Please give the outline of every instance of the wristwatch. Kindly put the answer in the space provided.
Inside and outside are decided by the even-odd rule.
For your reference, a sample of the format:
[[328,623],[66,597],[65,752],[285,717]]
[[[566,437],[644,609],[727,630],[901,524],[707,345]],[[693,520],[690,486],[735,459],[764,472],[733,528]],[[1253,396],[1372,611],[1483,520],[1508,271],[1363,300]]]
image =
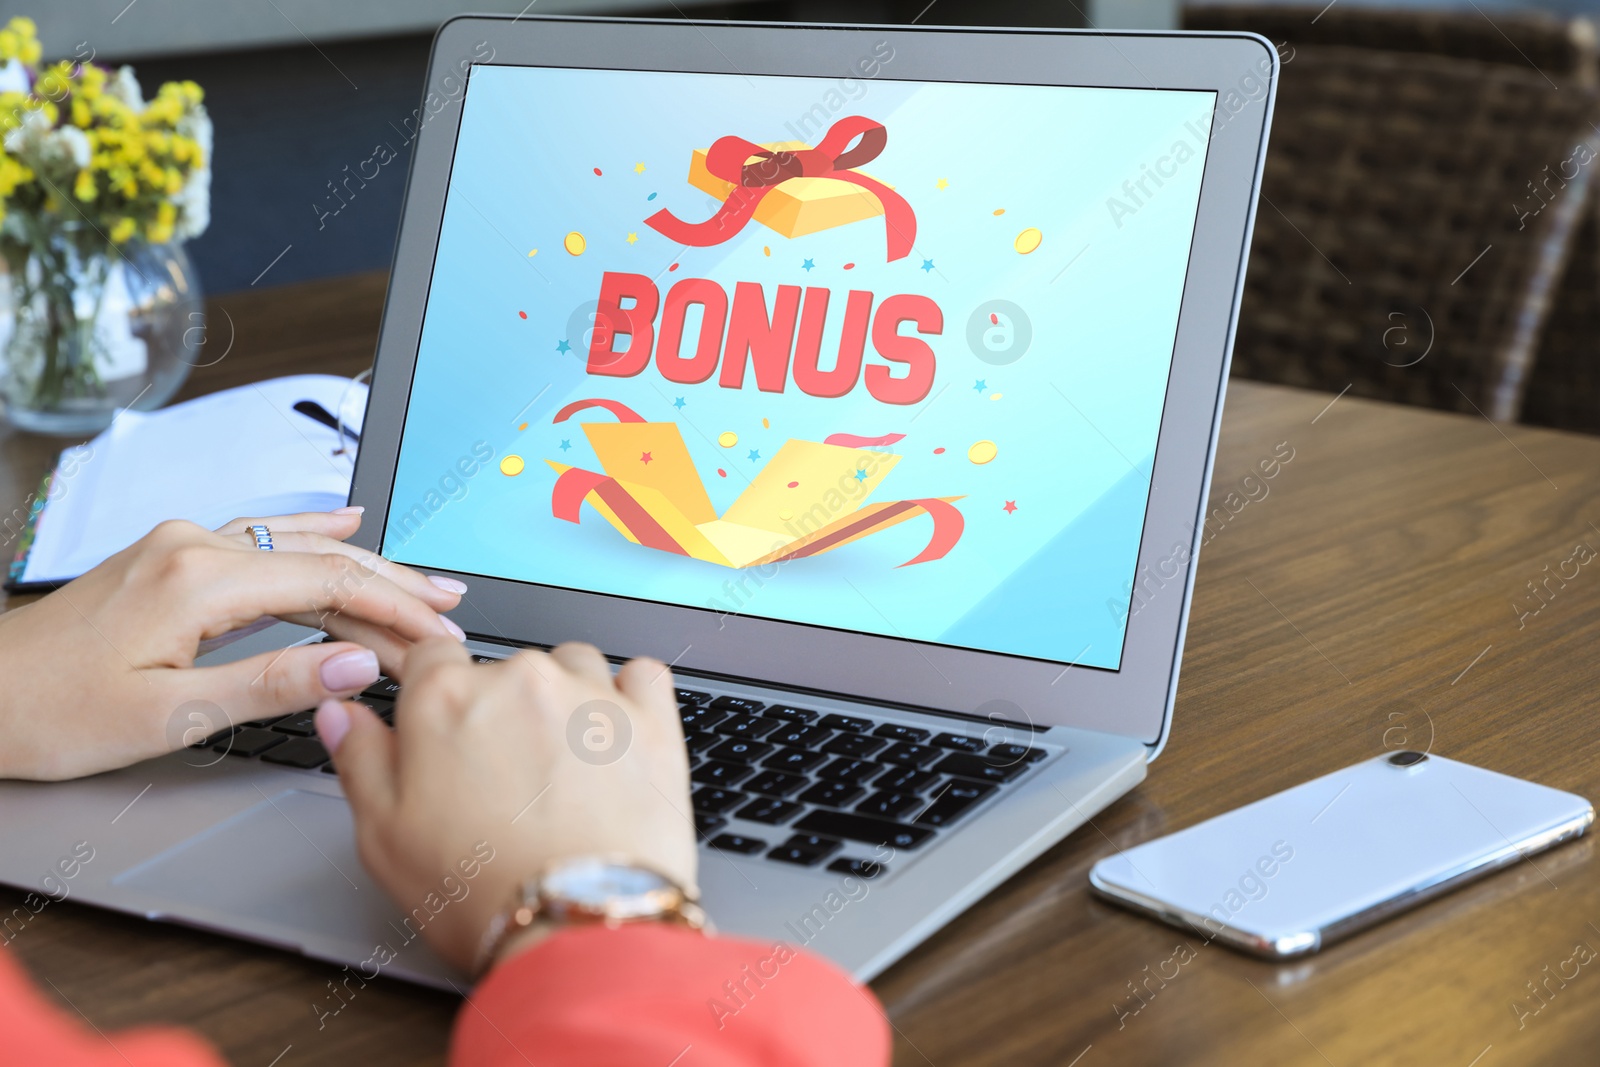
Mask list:
[[514,902],[490,921],[475,958],[474,975],[482,975],[509,938],[537,922],[560,924],[601,924],[612,928],[631,923],[653,921],[672,923],[696,930],[705,930],[708,921],[695,896],[660,873],[618,857],[596,856],[560,860],[520,887]]

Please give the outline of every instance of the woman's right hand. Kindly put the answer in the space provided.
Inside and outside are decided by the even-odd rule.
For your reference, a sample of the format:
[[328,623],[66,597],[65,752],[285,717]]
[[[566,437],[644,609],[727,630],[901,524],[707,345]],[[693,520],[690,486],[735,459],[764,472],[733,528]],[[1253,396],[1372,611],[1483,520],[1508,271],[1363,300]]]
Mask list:
[[697,856],[690,802],[687,759],[670,670],[657,660],[635,659],[615,673],[592,645],[566,644],[550,652],[524,651],[494,665],[476,665],[459,642],[429,639],[408,651],[393,731],[361,704],[327,701],[317,710],[317,730],[333,755],[355,819],[361,861],[406,914],[425,907],[424,937],[440,956],[464,971],[471,968],[490,920],[512,903],[521,886],[561,859],[604,855],[654,870],[693,892],[696,888]]

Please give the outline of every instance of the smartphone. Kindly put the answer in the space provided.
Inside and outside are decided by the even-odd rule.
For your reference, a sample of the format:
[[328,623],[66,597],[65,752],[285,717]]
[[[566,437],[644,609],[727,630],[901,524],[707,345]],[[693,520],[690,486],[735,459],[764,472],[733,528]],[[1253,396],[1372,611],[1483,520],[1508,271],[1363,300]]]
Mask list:
[[1594,820],[1594,807],[1582,797],[1424,752],[1402,751],[1364,761],[1099,861],[1089,873],[1093,892],[1108,900],[1261,957],[1280,959],[1307,954],[1418,904],[1559,843],[1582,835]]

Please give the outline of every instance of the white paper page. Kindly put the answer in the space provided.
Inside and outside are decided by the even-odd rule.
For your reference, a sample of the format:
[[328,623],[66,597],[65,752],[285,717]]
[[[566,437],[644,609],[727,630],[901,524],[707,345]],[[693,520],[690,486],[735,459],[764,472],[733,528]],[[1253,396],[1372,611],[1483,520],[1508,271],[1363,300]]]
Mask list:
[[240,387],[150,413],[124,411],[105,432],[84,446],[64,454],[22,576],[23,582],[64,580],[83,573],[168,519],[186,519],[211,529],[241,515],[261,516],[338,507],[347,501],[354,448],[340,456],[338,432],[293,409],[294,403],[310,399],[335,414],[343,397],[346,426],[359,433],[367,388],[340,377],[303,374]]

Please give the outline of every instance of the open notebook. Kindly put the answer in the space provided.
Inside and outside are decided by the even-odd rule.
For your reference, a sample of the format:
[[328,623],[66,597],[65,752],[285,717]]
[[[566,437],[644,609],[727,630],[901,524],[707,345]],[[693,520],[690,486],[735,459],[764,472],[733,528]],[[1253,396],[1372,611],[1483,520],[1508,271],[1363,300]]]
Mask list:
[[[72,579],[129,545],[165,519],[187,519],[211,529],[239,516],[263,516],[334,508],[346,504],[367,387],[333,375],[301,375],[243,386],[149,413],[123,410],[108,429],[86,444],[65,450],[31,502],[27,526],[8,520],[3,535],[17,550],[5,585],[14,592],[51,587]],[[342,418],[344,434],[334,425]]]

